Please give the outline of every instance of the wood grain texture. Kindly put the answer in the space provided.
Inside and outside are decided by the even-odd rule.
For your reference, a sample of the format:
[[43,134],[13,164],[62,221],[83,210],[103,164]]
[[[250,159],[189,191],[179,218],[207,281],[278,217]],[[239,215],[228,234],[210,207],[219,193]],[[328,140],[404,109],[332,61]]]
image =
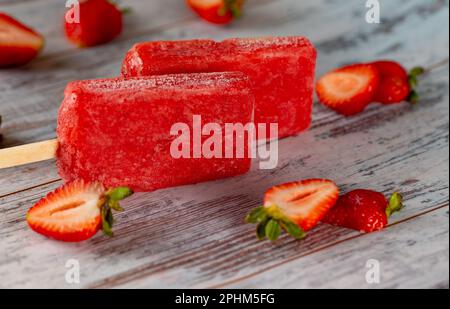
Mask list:
[[[422,102],[414,107],[404,104],[385,107],[374,104],[363,114],[346,119],[319,105],[315,106],[313,126],[309,132],[280,141],[279,167],[272,171],[259,171],[256,163],[248,175],[227,180],[138,194],[123,203],[126,211],[118,216],[115,239],[107,239],[100,235],[83,244],[63,244],[44,239],[27,228],[24,216],[28,208],[45,194],[62,184],[52,161],[0,171],[0,287],[42,287],[42,282],[48,287],[263,287],[364,287],[364,263],[369,258],[379,258],[386,270],[380,287],[432,287],[448,285],[448,259],[449,117],[448,64],[443,64],[421,80]],[[250,1],[247,16],[228,28],[218,28],[199,21],[178,1],[172,0],[160,5],[158,1],[126,1],[137,8],[124,36],[112,44],[88,50],[73,50],[60,36],[57,24],[48,23],[46,13],[61,10],[54,0],[35,0],[10,3],[4,9],[27,18],[50,37],[48,50],[35,62],[22,70],[0,71],[0,112],[4,117],[6,146],[54,137],[56,113],[65,84],[73,79],[118,75],[124,53],[135,41],[186,38],[304,34],[311,38],[319,50],[318,74],[345,63],[387,57],[397,59],[410,66],[419,64],[429,66],[448,58],[448,1],[382,1],[382,25],[367,25],[364,20],[365,8],[361,1],[300,1],[294,0]],[[386,231],[369,235],[325,225],[318,226],[304,242],[296,242],[284,236],[278,243],[259,242],[254,238],[253,227],[243,224],[243,218],[248,210],[258,205],[265,190],[275,184],[310,177],[334,178],[344,192],[357,187],[371,188],[387,193],[397,189],[405,194],[407,209],[393,217],[393,225]],[[79,259],[81,268],[81,284],[73,286],[65,284],[66,260]],[[340,269],[329,277],[320,275]]]
[[[289,262],[277,268],[275,273],[268,271],[232,284],[237,288],[271,288],[275,281],[281,288],[295,286],[299,288],[352,288],[356,286],[360,288],[423,288],[436,287],[448,285],[449,275],[449,231],[446,222],[449,218],[449,210],[448,205],[424,216],[420,216],[389,227],[382,233],[375,233],[358,237],[349,242],[341,243],[337,245],[323,250],[318,254]],[[371,260],[377,260],[380,265],[380,284],[368,283],[366,279],[366,274],[369,270],[366,263]],[[341,267],[342,264],[354,265],[354,267]],[[423,267],[423,261],[427,261],[428,268]],[[420,234],[422,238],[418,239],[412,235]],[[434,282],[436,286],[430,286],[430,282]]]

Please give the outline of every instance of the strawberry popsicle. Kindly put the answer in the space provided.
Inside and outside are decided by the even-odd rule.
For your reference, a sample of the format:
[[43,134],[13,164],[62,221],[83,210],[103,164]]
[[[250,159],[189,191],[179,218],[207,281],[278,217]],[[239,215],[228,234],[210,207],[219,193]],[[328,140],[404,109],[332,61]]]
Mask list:
[[314,78],[316,59],[316,51],[312,44],[304,37],[272,37],[268,38],[231,39],[220,42],[205,40],[153,42],[138,43],[128,53],[124,62],[122,72],[126,77],[181,73],[239,71],[244,73],[251,79],[253,91],[255,98],[255,123],[279,123],[279,138],[294,135],[310,127],[312,109]]
[[[248,78],[241,73],[203,73],[201,74],[184,74],[125,79],[121,78],[72,82],[66,88],[64,100],[59,111],[57,132],[59,145],[57,153],[59,173],[65,181],[80,179],[87,181],[99,181],[107,187],[127,186],[136,191],[151,191],[162,188],[224,178],[246,173],[250,167],[250,156],[232,158],[220,157],[206,158],[203,154],[196,158],[193,150],[196,146],[195,117],[205,124],[214,123],[219,130],[229,123],[239,123],[246,124],[252,121],[254,105],[254,99]],[[173,154],[173,142],[181,137],[172,129],[175,124],[185,124],[188,131],[188,138],[183,140],[189,147],[187,156],[179,157]],[[200,135],[196,140],[202,142],[208,139],[208,135]],[[221,142],[230,137],[223,133]]]

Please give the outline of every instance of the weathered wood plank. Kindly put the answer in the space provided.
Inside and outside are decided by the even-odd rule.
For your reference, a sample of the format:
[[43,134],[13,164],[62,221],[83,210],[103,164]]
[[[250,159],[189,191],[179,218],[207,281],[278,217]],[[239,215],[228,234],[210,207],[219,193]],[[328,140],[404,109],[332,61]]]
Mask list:
[[[341,243],[321,251],[317,254],[289,262],[279,267],[275,270],[267,271],[240,281],[232,282],[227,286],[235,288],[273,288],[274,284],[280,288],[416,288],[430,288],[430,282],[445,286],[449,281],[449,211],[448,205],[427,215],[415,218],[388,228],[382,233],[368,234],[355,238],[350,242]],[[378,260],[380,267],[380,284],[371,284],[366,281],[366,274],[370,269],[366,267],[368,260]]]
[[[319,226],[305,242],[296,242],[284,237],[278,243],[273,245],[267,242],[258,242],[251,231],[251,227],[242,224],[242,218],[246,211],[255,205],[253,201],[244,196],[228,196],[203,203],[187,202],[180,205],[173,200],[173,192],[160,192],[158,198],[146,199],[150,202],[144,210],[139,205],[140,196],[130,199],[125,205],[127,211],[118,218],[117,235],[112,241],[100,236],[86,243],[74,245],[57,243],[44,239],[30,232],[23,221],[17,219],[24,216],[27,201],[18,198],[9,205],[3,205],[9,209],[7,213],[2,213],[1,229],[2,233],[2,248],[6,248],[5,255],[0,262],[0,273],[4,284],[10,286],[37,287],[44,279],[48,287],[64,287],[65,263],[68,259],[79,259],[81,266],[81,286],[104,287],[131,286],[136,280],[148,287],[176,287],[211,286],[253,274],[279,264],[283,261],[315,254],[328,247],[359,236],[357,232],[323,225]],[[408,209],[400,215],[393,218],[395,223],[414,213],[412,203],[408,200]],[[417,233],[412,234],[407,230],[404,235],[417,240]],[[32,196],[35,201],[40,197],[39,193]],[[187,191],[195,195],[195,187]],[[54,186],[47,186],[48,191]]]
[[0,4],[1,6],[0,8],[4,9],[7,5],[15,5],[19,4],[28,3],[32,1],[40,1],[38,0],[0,0]]
[[48,161],[37,163],[15,168],[12,168],[0,171],[0,197],[13,194],[16,192],[21,191],[40,186],[40,185],[61,180],[58,174],[55,160]]

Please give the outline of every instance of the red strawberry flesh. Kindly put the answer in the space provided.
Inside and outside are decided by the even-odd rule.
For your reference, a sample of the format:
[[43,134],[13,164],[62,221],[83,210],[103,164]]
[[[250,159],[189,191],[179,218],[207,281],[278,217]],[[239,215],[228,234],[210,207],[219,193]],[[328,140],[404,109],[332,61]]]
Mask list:
[[0,67],[10,67],[23,65],[35,58],[44,45],[44,41],[43,37],[30,28],[26,26],[17,20],[3,13],[0,13]]
[[339,190],[335,184],[329,180],[317,179],[311,179],[298,182],[294,182],[274,187],[266,193],[264,201],[264,207],[269,208],[275,205],[278,210],[285,216],[298,225],[306,232],[315,226],[335,203],[339,194]]
[[375,93],[378,87],[379,81],[379,76],[378,71],[373,65],[367,64],[355,64],[335,70],[324,75],[317,83],[316,90],[320,101],[326,106],[344,115],[349,116],[362,112],[373,99]]
[[257,235],[259,239],[268,238],[273,241],[277,239],[281,233],[281,229],[283,229],[292,236],[297,239],[301,239],[305,236],[305,232],[313,228],[326,214],[335,204],[339,195],[339,189],[332,181],[323,179],[310,179],[301,181],[288,183],[274,187],[267,191],[265,197],[263,206],[253,209],[246,218],[246,222],[258,224],[257,229]]
[[91,184],[87,184],[82,181],[75,181],[50,193],[29,210],[27,214],[27,220],[31,228],[35,231],[47,237],[68,242],[76,242],[88,239],[97,233],[101,226],[101,215],[100,208],[104,196],[105,190],[102,185],[97,183]]

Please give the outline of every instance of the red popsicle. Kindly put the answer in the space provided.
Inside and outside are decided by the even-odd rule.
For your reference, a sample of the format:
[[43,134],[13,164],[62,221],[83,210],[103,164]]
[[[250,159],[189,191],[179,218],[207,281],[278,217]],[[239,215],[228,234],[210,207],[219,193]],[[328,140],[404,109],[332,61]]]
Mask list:
[[[57,154],[59,171],[65,181],[80,179],[88,181],[99,181],[107,187],[127,186],[136,191],[150,191],[167,187],[195,183],[228,177],[246,173],[250,167],[250,158],[215,158],[207,159],[203,154],[198,158],[194,158],[195,129],[193,127],[193,115],[201,116],[202,123],[217,123],[222,129],[226,123],[248,123],[252,120],[254,100],[247,77],[241,73],[207,73],[203,74],[184,74],[125,79],[109,79],[73,82],[66,88],[65,97],[59,112],[57,133],[59,144]],[[191,133],[190,158],[175,158],[171,152],[171,144],[180,136],[171,134],[172,126],[176,123],[187,124]],[[209,136],[201,136],[199,141],[204,142]]]
[[128,77],[178,73],[207,72],[240,71],[250,77],[255,97],[255,123],[279,123],[279,137],[294,135],[310,127],[312,109],[314,78],[316,59],[316,51],[312,44],[304,37],[271,37],[266,38],[233,39],[217,42],[210,40],[203,40],[160,42],[147,42],[137,44],[129,51],[123,64],[123,75]]

